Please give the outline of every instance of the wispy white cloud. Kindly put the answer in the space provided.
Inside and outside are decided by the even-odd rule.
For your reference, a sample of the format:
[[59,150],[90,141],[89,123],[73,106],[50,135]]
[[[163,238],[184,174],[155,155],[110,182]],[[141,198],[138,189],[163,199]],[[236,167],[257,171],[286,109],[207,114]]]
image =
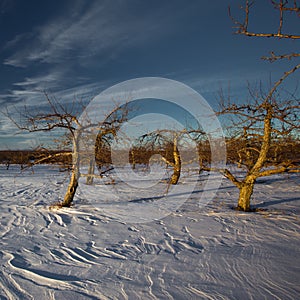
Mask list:
[[[88,96],[95,95],[95,90],[99,92],[101,88],[108,87],[107,82],[101,82],[102,86],[98,88],[99,84],[86,85],[88,78],[80,78],[78,67],[86,69],[86,65],[95,65],[95,58],[99,67],[109,60],[116,57],[126,48],[135,46],[144,42],[150,43],[152,39],[157,39],[173,28],[166,19],[176,17],[176,13],[165,16],[162,9],[156,8],[152,11],[135,14],[133,7],[128,7],[130,2],[132,6],[134,2],[114,1],[96,1],[87,3],[79,0],[74,2],[70,7],[44,24],[37,26],[31,31],[20,34],[6,44],[3,49],[12,54],[3,63],[15,67],[27,67],[30,72],[25,78],[14,83],[10,91],[0,95],[0,102],[11,102],[16,103],[26,101],[33,104],[41,102],[38,93],[45,90],[62,94],[65,97],[74,98],[74,95],[83,95]],[[38,66],[38,71],[33,71],[32,66]],[[71,89],[67,87],[74,86],[74,81],[78,86]]]
[[53,72],[39,76],[30,77],[26,77],[23,81],[14,83],[14,86],[23,87],[33,87],[36,89],[38,89],[41,84],[45,83],[50,84],[59,80],[63,74],[63,72],[56,71],[58,72]]
[[70,60],[75,60],[80,64],[80,60],[87,59],[105,53],[110,57],[125,48],[164,34],[161,29],[166,27],[160,25],[165,22],[168,17],[161,18],[159,10],[150,14],[138,15],[133,15],[123,1],[106,1],[100,2],[96,1],[86,9],[80,2],[73,9],[41,26],[34,28],[32,33],[27,33],[17,36],[12,40],[6,44],[6,48],[12,48],[21,45],[23,47],[18,47],[14,53],[4,61],[4,64],[19,67],[25,67],[32,63],[58,63]]

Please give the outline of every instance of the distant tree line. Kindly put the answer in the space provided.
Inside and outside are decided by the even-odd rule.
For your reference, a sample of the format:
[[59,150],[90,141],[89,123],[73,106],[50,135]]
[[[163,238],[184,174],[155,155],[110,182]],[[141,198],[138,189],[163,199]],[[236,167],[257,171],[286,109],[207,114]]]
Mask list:
[[[242,136],[232,138],[227,138],[226,145],[227,143],[227,163],[232,164],[236,164],[240,167],[245,166],[249,168],[254,165],[258,158],[259,154],[259,149],[261,149],[263,141],[255,136],[256,137]],[[283,162],[288,162],[295,165],[300,165],[300,138],[294,137],[286,137],[284,138],[273,139],[270,144],[270,148],[267,154],[266,161],[266,166],[271,165],[281,164]]]
[[57,155],[63,152],[68,152],[67,150],[63,151],[59,150],[48,150],[4,150],[0,151],[0,164],[6,165],[7,169],[9,169],[9,166],[13,164],[17,164],[25,167],[28,166],[41,163],[46,164],[55,164],[63,166],[66,168],[71,165],[72,158],[71,155],[63,155],[65,156]]
[[[68,168],[72,163],[72,156],[68,154],[71,150],[48,150],[4,150],[0,151],[0,164],[5,165],[17,164],[25,166],[32,164],[39,164],[39,162],[45,164],[56,164]],[[257,159],[258,153],[255,149],[261,148],[261,142],[255,138],[247,138],[243,136],[226,138],[227,156],[227,163],[232,164],[236,164],[241,167],[246,164],[251,165]],[[136,165],[148,165],[151,157],[157,153],[171,163],[174,163],[173,149],[174,145],[169,141],[163,145],[157,146],[136,145],[126,152],[119,154],[125,156],[127,160],[131,165],[134,170]],[[273,141],[267,156],[267,164],[273,165],[277,162],[288,161],[296,165],[300,164],[300,137],[287,137],[283,139],[278,139]],[[102,144],[98,141],[95,148],[95,157],[96,165],[100,171],[102,167],[106,168],[113,165],[110,146],[107,142]],[[200,168],[209,166],[211,162],[211,152],[209,142],[205,140],[198,143],[198,156]],[[55,155],[63,152],[67,155]],[[184,150],[188,153],[188,149]]]

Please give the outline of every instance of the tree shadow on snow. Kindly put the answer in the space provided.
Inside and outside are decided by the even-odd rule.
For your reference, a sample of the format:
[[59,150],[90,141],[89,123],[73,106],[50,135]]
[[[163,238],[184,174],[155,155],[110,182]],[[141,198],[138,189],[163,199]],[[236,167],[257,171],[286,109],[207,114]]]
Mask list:
[[[173,194],[166,194],[158,196],[146,197],[136,199],[128,201],[129,202],[133,203],[146,202],[152,202],[156,200],[159,200],[163,198],[174,197],[182,196],[190,194],[190,195],[199,194],[204,191],[202,190],[195,190],[191,192],[185,192]],[[228,189],[232,187],[219,187],[217,190],[225,189]],[[205,192],[210,191],[217,191],[215,190],[217,189],[205,189]]]
[[297,197],[295,198],[281,199],[269,201],[258,204],[253,207],[258,208],[262,208],[270,206],[279,204],[281,203],[285,203],[289,202],[298,201],[300,200],[300,197]]

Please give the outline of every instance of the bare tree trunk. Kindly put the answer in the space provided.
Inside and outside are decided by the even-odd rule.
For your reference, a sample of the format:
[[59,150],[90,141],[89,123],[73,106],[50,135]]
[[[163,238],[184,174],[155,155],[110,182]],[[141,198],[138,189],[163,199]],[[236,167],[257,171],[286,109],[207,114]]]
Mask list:
[[202,156],[200,143],[198,143],[198,156],[199,168],[200,166],[199,170],[199,174],[203,171],[204,163],[203,157]]
[[61,205],[63,206],[61,207],[70,207],[73,201],[78,185],[78,177],[76,173],[76,171],[72,170],[72,172],[70,182],[67,189],[64,199]]
[[135,156],[134,150],[131,150],[132,165],[132,169],[135,170],[136,169],[136,165]]
[[96,159],[92,158],[89,163],[88,175],[90,175],[92,176],[88,176],[86,180],[86,184],[88,185],[92,185],[93,183],[93,181],[94,177],[92,175],[94,175],[95,165],[95,160]]
[[78,146],[79,140],[79,131],[74,133],[73,138],[73,151],[72,155],[73,163],[72,161],[73,166],[71,176],[70,182],[67,189],[63,202],[61,204],[62,207],[70,207],[73,201],[78,185],[79,177],[80,177],[79,158],[79,144]]
[[174,159],[173,174],[171,178],[170,182],[172,185],[176,185],[178,182],[180,177],[181,171],[181,163],[180,154],[178,150],[177,143],[177,137],[174,138],[173,149],[173,157]]
[[250,211],[250,203],[251,197],[253,193],[255,180],[248,180],[246,179],[241,185],[239,189],[239,196],[237,209],[240,210],[248,212]]

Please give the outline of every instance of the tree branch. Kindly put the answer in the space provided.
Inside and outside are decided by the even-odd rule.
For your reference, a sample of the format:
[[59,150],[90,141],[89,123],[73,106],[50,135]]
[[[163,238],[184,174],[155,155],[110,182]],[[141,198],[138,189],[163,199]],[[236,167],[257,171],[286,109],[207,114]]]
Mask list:
[[265,170],[259,173],[258,173],[257,177],[261,177],[274,175],[286,172],[287,173],[293,173],[300,172],[300,167],[290,166],[282,166],[276,169],[273,169]]
[[293,7],[286,7],[287,1],[280,0],[279,4],[278,2],[272,1],[274,8],[279,10],[280,15],[279,18],[279,23],[277,32],[265,33],[251,32],[248,30],[249,20],[250,9],[254,2],[250,2],[249,0],[246,0],[245,5],[242,9],[244,10],[245,14],[244,21],[242,22],[236,20],[232,15],[230,5],[228,8],[228,12],[229,16],[237,29],[236,34],[240,34],[251,37],[261,37],[287,39],[300,39],[300,35],[296,34],[288,34],[282,32],[284,20],[284,11],[288,11],[292,12],[299,13],[300,9],[297,5],[296,0]]
[[262,58],[263,60],[267,60],[271,62],[271,63],[277,61],[275,60],[286,59],[291,60],[293,58],[300,57],[300,53],[293,53],[287,54],[277,55],[272,51],[270,52],[271,56],[263,56]]

